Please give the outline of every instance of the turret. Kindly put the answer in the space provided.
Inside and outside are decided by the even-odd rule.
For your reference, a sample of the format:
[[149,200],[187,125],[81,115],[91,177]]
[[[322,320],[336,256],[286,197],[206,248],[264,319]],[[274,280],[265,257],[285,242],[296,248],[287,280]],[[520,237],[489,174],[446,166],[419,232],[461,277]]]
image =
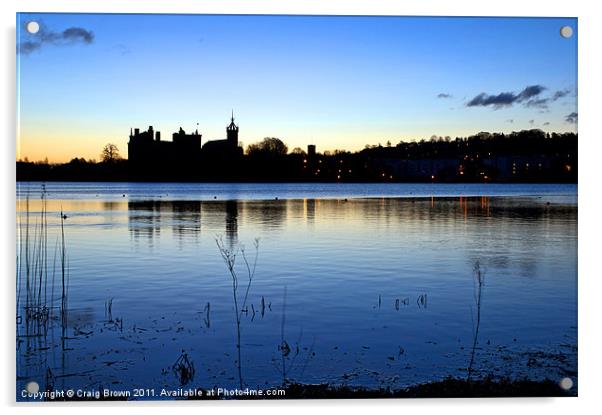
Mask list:
[[227,127],[226,129],[227,133],[227,141],[232,147],[237,148],[238,146],[238,139],[239,127],[234,123],[234,119],[233,112],[232,110],[231,122]]

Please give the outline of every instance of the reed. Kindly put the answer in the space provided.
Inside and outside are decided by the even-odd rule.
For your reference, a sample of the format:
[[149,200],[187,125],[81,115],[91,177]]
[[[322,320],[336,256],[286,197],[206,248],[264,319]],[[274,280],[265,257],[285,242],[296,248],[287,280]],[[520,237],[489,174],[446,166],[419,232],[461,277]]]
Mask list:
[[[248,313],[248,309],[247,302],[249,293],[255,274],[259,250],[259,239],[254,240],[255,253],[253,263],[249,262],[244,246],[239,245],[231,249],[227,248],[221,237],[216,237],[216,244],[227,268],[232,282],[232,292],[235,315],[236,333],[237,363],[236,361],[240,387],[242,390],[244,385],[243,381],[241,355],[241,319],[243,313]],[[244,264],[247,278],[246,287],[242,296],[239,290],[239,277],[236,266],[236,261],[240,254]]]
[[67,349],[67,337],[66,333],[68,321],[68,315],[67,317],[68,310],[67,306],[68,302],[68,282],[69,278],[67,262],[67,256],[65,243],[64,222],[66,217],[61,208],[60,216],[61,230],[61,304],[60,308],[61,322],[61,338],[63,351]]
[[286,358],[290,353],[291,349],[288,343],[285,339],[286,312],[287,288],[285,285],[283,296],[282,316],[281,323],[281,339],[279,347],[280,352],[281,356],[281,364],[282,376],[283,386],[288,382],[286,367]]
[[205,327],[208,328],[210,328],[211,324],[210,319],[210,313],[211,307],[210,302],[207,302],[207,303],[203,311],[205,315],[204,318]]
[[479,261],[477,260],[473,268],[474,297],[476,308],[476,321],[473,320],[473,337],[470,361],[468,367],[468,371],[467,380],[470,381],[473,373],[476,350],[478,342],[478,337],[481,320],[481,313],[482,297],[485,275],[481,269]]
[[315,336],[310,347],[302,347],[303,337],[303,330],[300,328],[298,339],[293,345],[286,339],[287,291],[287,286],[285,286],[283,295],[282,310],[280,333],[280,342],[278,346],[278,350],[280,355],[280,362],[273,360],[274,365],[280,373],[282,378],[282,386],[285,387],[292,384],[291,377],[292,373],[296,371],[301,376],[302,376],[311,358],[315,356],[314,348],[315,342]]
[[[65,216],[61,210],[60,217],[60,234],[57,238],[54,250],[54,259],[51,268],[49,262],[49,235],[53,228],[49,223],[49,215],[46,188],[43,184],[40,198],[39,211],[32,213],[29,192],[26,196],[17,219],[18,235],[17,233],[16,286],[17,290],[16,301],[17,341],[18,348],[25,338],[28,350],[44,349],[50,323],[56,319],[55,311],[59,310],[62,335],[62,347],[66,350],[69,271],[64,226]],[[59,305],[55,304],[55,294],[56,256],[60,251],[61,276],[60,287],[61,296]]]

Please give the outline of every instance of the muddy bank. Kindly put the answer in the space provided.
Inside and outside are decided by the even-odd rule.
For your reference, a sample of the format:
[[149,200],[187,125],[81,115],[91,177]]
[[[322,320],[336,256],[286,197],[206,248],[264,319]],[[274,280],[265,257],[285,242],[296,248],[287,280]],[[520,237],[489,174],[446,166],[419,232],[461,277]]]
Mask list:
[[[241,396],[237,399],[369,399],[392,398],[466,398],[489,397],[566,397],[577,396],[577,388],[575,387],[568,391],[561,388],[559,383],[548,379],[535,381],[524,379],[494,378],[490,377],[477,380],[456,379],[451,377],[440,381],[425,383],[401,389],[378,389],[344,386],[337,386],[326,384],[291,384],[284,388],[285,394],[281,396]],[[214,398],[192,397],[193,400]]]
[[[425,383],[401,389],[375,389],[345,386],[337,386],[326,384],[291,384],[283,388],[278,388],[285,393],[275,396],[261,396],[240,394],[236,399],[246,400],[269,399],[373,399],[396,398],[473,398],[496,397],[577,397],[577,391],[576,386],[567,391],[561,388],[559,383],[548,379],[535,381],[524,379],[512,380],[508,378],[487,378],[476,380],[471,380],[452,378],[448,378],[441,381]],[[124,397],[86,396],[75,396],[71,398],[62,395],[46,401],[118,401],[129,400]],[[210,396],[205,393],[205,389],[187,389],[187,400],[207,400],[234,399],[224,397]],[[155,395],[154,399],[161,399]]]
[[346,386],[314,385],[291,385],[286,390],[286,399],[358,399],[381,398],[455,398],[478,397],[554,397],[577,396],[577,389],[567,391],[563,390],[556,381],[548,380],[535,381],[531,380],[519,380],[484,378],[486,379],[468,381],[463,379],[449,378],[441,381],[425,383],[399,390],[355,388]]

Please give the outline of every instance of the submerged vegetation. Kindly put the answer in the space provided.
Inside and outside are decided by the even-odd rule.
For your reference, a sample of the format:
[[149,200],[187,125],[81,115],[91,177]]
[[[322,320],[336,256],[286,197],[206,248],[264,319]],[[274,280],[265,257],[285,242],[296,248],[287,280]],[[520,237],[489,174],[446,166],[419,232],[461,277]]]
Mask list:
[[172,368],[178,379],[181,386],[188,384],[189,382],[193,380],[195,373],[195,368],[193,363],[186,352],[182,350],[182,353],[173,365]]

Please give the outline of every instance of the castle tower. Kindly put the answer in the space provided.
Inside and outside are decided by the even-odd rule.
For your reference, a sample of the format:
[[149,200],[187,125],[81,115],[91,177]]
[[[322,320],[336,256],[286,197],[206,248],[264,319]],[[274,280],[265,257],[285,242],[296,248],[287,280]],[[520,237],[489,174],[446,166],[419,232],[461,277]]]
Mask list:
[[227,133],[227,141],[233,148],[237,148],[238,146],[238,139],[239,127],[234,123],[234,119],[233,112],[232,110],[231,122],[227,127],[226,129]]

